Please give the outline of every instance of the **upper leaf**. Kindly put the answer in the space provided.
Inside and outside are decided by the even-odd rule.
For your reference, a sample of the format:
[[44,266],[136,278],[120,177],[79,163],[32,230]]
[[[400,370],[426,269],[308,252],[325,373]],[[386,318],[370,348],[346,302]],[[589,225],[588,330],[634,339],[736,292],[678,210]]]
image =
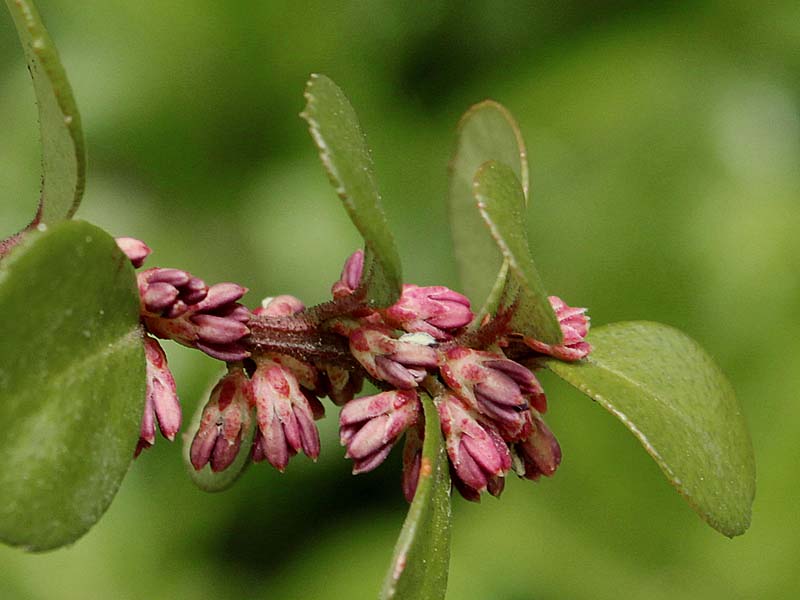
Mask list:
[[0,344],[0,419],[5,425],[0,445],[0,540],[32,550],[44,550],[68,544],[80,537],[101,517],[113,498],[131,462],[139,433],[145,395],[145,364],[139,320],[139,299],[132,265],[106,232],[82,221],[64,221],[42,234],[35,232],[0,265],[0,311],[4,343]]
[[42,148],[42,186],[39,209],[41,223],[52,224],[70,218],[78,208],[84,191],[85,182],[86,154],[80,116],[68,81],[56,49],[42,22],[35,5],[31,0],[5,0],[15,24],[25,53],[37,100]]
[[504,260],[486,229],[478,212],[473,191],[473,179],[480,166],[490,160],[496,160],[510,166],[521,182],[526,198],[528,187],[528,168],[524,143],[517,124],[506,108],[494,101],[487,100],[471,107],[463,116],[458,125],[456,146],[450,163],[448,200],[455,255],[464,292],[476,303],[483,303],[483,307],[478,313],[476,322],[480,322],[486,312],[493,312],[506,278],[506,270],[502,268]]
[[425,431],[419,479],[415,495],[396,545],[390,568],[386,575],[380,599],[441,600],[446,595],[450,548],[450,481],[447,456],[436,409],[432,400],[426,396],[423,400],[425,419]]
[[599,403],[630,429],[660,466],[665,475],[698,514],[713,527],[729,537],[744,533],[749,526],[755,490],[755,468],[752,444],[745,422],[731,385],[709,355],[693,340],[681,332],[665,325],[648,322],[622,322],[598,328],[588,336],[594,350],[586,360],[573,364],[551,359],[546,362],[547,367]]
[[307,103],[301,115],[308,123],[310,132],[318,149],[320,157],[330,179],[349,214],[365,241],[365,260],[362,286],[366,286],[366,300],[375,307],[384,307],[393,304],[399,297],[402,285],[400,259],[382,207],[375,179],[372,159],[354,110],[340,88],[326,76],[313,74],[307,84],[305,95]]
[[512,302],[516,300],[517,304],[510,326],[514,331],[549,344],[561,344],[563,337],[558,320],[548,299],[529,249],[524,214],[524,192],[512,168],[496,161],[489,161],[479,168],[474,181],[474,192],[480,213],[507,263],[515,281],[507,286],[506,294]]

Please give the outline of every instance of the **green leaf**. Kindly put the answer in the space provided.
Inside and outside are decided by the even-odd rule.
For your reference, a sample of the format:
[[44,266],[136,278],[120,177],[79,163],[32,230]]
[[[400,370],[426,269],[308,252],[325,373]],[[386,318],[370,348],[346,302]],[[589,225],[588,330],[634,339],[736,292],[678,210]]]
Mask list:
[[79,206],[84,190],[85,182],[86,154],[80,116],[68,81],[57,51],[42,22],[35,4],[30,0],[6,0],[7,6],[13,18],[25,53],[33,83],[38,106],[42,151],[42,186],[40,202],[41,223],[52,224],[71,217]]
[[4,343],[0,344],[0,421],[4,423],[0,446],[0,540],[31,550],[45,550],[71,543],[88,531],[106,511],[129,467],[138,438],[145,397],[145,363],[139,321],[139,300],[132,266],[109,235],[97,227],[81,221],[63,221],[44,233],[32,232],[28,239],[0,264],[0,310]]
[[524,143],[517,124],[507,109],[494,101],[487,100],[471,107],[462,117],[458,125],[456,146],[450,163],[448,199],[454,250],[464,291],[475,303],[482,302],[483,306],[474,322],[480,323],[487,312],[494,312],[506,278],[506,271],[502,268],[504,260],[495,243],[488,233],[478,211],[473,191],[473,179],[480,166],[491,159],[509,165],[522,183],[523,193],[527,198],[528,182],[528,168]]
[[308,123],[310,132],[319,152],[320,158],[332,184],[343,203],[351,219],[364,239],[366,248],[363,285],[366,286],[366,299],[373,307],[384,307],[393,304],[399,297],[402,284],[400,260],[383,210],[375,178],[371,155],[354,110],[340,88],[326,76],[313,74],[307,84],[305,95],[307,103],[301,115]]
[[423,401],[425,420],[425,434],[419,480],[415,495],[396,545],[392,561],[386,576],[380,599],[439,600],[445,597],[447,583],[450,548],[450,482],[447,456],[436,409],[432,400],[425,395]]
[[[220,472],[213,472],[208,464],[198,471],[192,466],[190,458],[190,450],[194,435],[198,431],[205,403],[200,402],[189,426],[183,434],[183,453],[184,463],[192,481],[202,490],[211,493],[224,491],[234,484],[249,466],[251,462],[251,455],[250,450],[256,431],[256,418],[251,414],[250,426],[243,436],[240,451],[233,463],[226,469]],[[210,395],[212,387],[204,397],[206,398]]]
[[496,161],[489,161],[479,168],[474,181],[474,192],[480,213],[507,263],[515,281],[507,286],[506,293],[507,298],[516,298],[517,306],[510,325],[514,331],[549,344],[560,344],[563,340],[560,325],[549,301],[529,249],[524,214],[524,192],[512,168]]
[[635,435],[661,468],[667,478],[698,514],[713,527],[729,537],[744,533],[750,524],[751,508],[755,493],[755,470],[753,450],[748,430],[731,385],[709,355],[693,340],[681,332],[665,325],[648,322],[622,322],[598,328],[588,338],[594,349],[586,360],[576,363],[566,363],[551,359],[546,362],[547,367],[596,401],[620,420]]

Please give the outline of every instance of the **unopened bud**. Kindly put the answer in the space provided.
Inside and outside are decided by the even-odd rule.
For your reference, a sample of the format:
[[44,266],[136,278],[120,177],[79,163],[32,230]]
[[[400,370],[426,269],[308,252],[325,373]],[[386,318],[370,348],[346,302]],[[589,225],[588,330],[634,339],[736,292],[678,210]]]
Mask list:
[[409,332],[421,332],[429,334],[438,340],[451,340],[452,332],[470,323],[473,318],[469,300],[464,296],[443,286],[422,287],[409,284],[403,286],[401,298],[393,305],[383,312],[388,322]]
[[370,471],[382,463],[388,455],[392,447],[403,432],[417,422],[420,412],[420,402],[415,390],[396,390],[351,400],[340,412],[340,441],[347,449],[346,456],[354,460],[353,474]]

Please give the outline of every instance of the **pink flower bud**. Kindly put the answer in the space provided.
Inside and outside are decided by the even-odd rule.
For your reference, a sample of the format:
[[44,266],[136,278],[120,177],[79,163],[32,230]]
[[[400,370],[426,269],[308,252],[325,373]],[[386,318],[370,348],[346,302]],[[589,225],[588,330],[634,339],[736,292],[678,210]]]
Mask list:
[[346,260],[339,280],[333,284],[331,291],[334,298],[337,299],[345,297],[351,294],[357,289],[361,282],[364,263],[364,252],[361,250],[357,250]]
[[203,300],[206,296],[208,289],[204,282],[185,271],[169,268],[153,268],[142,272],[137,275],[141,304],[141,309],[143,316],[153,316],[169,318],[175,318],[185,313],[189,306]]
[[257,462],[266,459],[281,472],[285,469],[291,456],[301,450],[312,459],[317,459],[320,451],[320,442],[311,405],[301,390],[297,379],[291,370],[268,358],[259,357],[251,382],[252,395],[255,401],[258,427],[252,458]]
[[155,441],[156,423],[161,431],[162,435],[172,442],[181,425],[181,410],[176,391],[175,381],[168,367],[166,356],[157,341],[149,336],[145,335],[143,340],[146,360],[146,398],[140,433],[140,437],[134,456],[140,455],[141,451],[153,445]]
[[542,419],[535,414],[533,420],[533,428],[528,438],[513,445],[513,449],[521,464],[517,470],[520,476],[532,480],[537,480],[541,475],[548,476],[553,476],[561,461],[561,449],[555,437]]
[[420,412],[420,402],[415,390],[395,390],[353,400],[346,404],[340,414],[340,440],[342,445],[347,447],[346,457],[354,460],[353,475],[372,470],[382,463],[388,455],[392,447],[403,432],[417,422]]
[[[196,348],[215,358],[228,362],[240,361],[250,355],[240,341],[250,333],[247,324],[251,315],[248,309],[237,302],[248,291],[244,287],[231,283],[216,284],[202,293],[203,299],[188,306],[181,299],[181,293],[188,299],[195,298],[200,292],[202,282],[185,272],[174,269],[154,269],[140,273],[140,292],[143,303],[142,321],[151,333],[161,338],[170,339],[187,346]],[[169,296],[174,294],[174,290],[178,290],[177,299],[160,313],[155,310],[168,300]],[[161,284],[171,286],[175,289],[169,293]]]
[[202,469],[206,464],[210,464],[211,470],[217,472],[224,470],[233,463],[240,450],[243,436],[250,426],[250,383],[241,367],[231,367],[228,372],[217,384],[212,391],[208,402],[204,408],[199,428],[193,439],[190,449],[190,460],[196,470]]
[[400,300],[383,312],[388,323],[410,332],[421,332],[429,334],[438,340],[447,340],[452,338],[452,332],[470,323],[474,316],[470,308],[470,302],[466,297],[443,286],[421,287],[405,283]]
[[491,479],[505,474],[511,468],[511,458],[507,447],[497,432],[487,424],[481,424],[477,419],[460,401],[455,395],[449,393],[435,399],[449,457],[458,483],[479,493],[486,489]]
[[559,321],[563,336],[563,343],[559,345],[549,345],[529,337],[523,338],[524,343],[532,349],[543,354],[549,355],[564,361],[575,361],[586,357],[591,351],[591,345],[584,340],[589,330],[590,321],[586,313],[587,309],[567,306],[558,296],[550,296],[549,299]]
[[395,339],[389,330],[378,326],[365,326],[351,332],[349,338],[351,352],[373,378],[384,381],[399,389],[414,389],[427,373],[427,369],[435,368],[439,363],[438,352],[427,343],[433,339],[417,340],[410,338]]
[[114,239],[118,246],[131,262],[135,269],[142,266],[143,262],[152,251],[145,243],[137,239],[129,237],[119,237]]
[[467,402],[468,406],[496,424],[505,440],[514,441],[525,438],[530,430],[530,418],[529,409],[531,405],[542,413],[546,408],[546,399],[542,388],[535,376],[530,370],[498,353],[479,351],[461,347],[456,347],[447,351],[441,373],[448,386]]
[[403,453],[402,488],[405,498],[409,503],[413,501],[418,484],[421,467],[421,463],[424,434],[424,419],[418,419],[416,426],[410,427],[406,434]]
[[253,311],[254,315],[270,317],[283,317],[290,316],[304,310],[305,306],[302,301],[295,297],[290,295],[282,295],[274,297],[266,298],[262,301],[262,305]]
[[320,374],[316,367],[309,363],[300,360],[291,356],[277,353],[264,353],[261,357],[269,359],[287,369],[294,375],[300,386],[301,391],[306,397],[310,406],[314,420],[318,420],[324,417],[325,409],[321,402],[317,396],[325,394],[322,384]]

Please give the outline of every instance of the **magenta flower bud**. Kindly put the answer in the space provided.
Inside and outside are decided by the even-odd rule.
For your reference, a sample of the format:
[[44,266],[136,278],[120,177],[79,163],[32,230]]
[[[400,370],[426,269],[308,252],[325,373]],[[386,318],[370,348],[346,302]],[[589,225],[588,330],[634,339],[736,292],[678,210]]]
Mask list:
[[308,399],[301,390],[297,379],[290,369],[269,358],[259,357],[251,382],[252,394],[255,402],[258,427],[252,458],[257,462],[264,459],[281,471],[285,470],[290,457],[302,449],[305,454],[315,460],[319,456],[320,448],[319,434],[314,423],[314,414]]
[[395,390],[353,400],[347,403],[340,413],[340,443],[347,448],[346,457],[354,460],[353,474],[371,471],[383,462],[402,433],[418,421],[420,413],[420,402],[415,390]]
[[406,499],[409,503],[413,501],[418,484],[419,476],[421,471],[422,453],[424,434],[424,419],[418,419],[416,426],[410,427],[406,433],[403,454],[402,487],[403,493]]
[[448,386],[467,402],[468,406],[486,417],[497,425],[505,440],[516,441],[525,438],[530,430],[530,418],[529,409],[531,405],[542,413],[546,408],[546,398],[542,388],[535,376],[530,370],[498,353],[479,351],[461,347],[449,349],[445,354],[445,361],[441,368],[441,373]]
[[590,321],[585,308],[570,307],[557,296],[550,296],[549,299],[559,321],[563,336],[563,343],[559,345],[549,345],[529,337],[523,338],[524,343],[532,349],[543,354],[549,355],[564,361],[575,361],[585,358],[591,351],[591,345],[584,340],[589,330]]
[[212,391],[208,402],[204,407],[199,428],[194,437],[190,449],[190,460],[196,470],[202,469],[206,464],[210,464],[211,470],[215,472],[223,471],[233,463],[240,450],[243,437],[249,429],[251,421],[250,410],[250,382],[240,366],[230,367],[228,372],[216,385]]
[[[159,272],[144,278],[144,287],[140,278],[140,291],[144,305],[142,319],[148,331],[161,338],[170,339],[187,346],[196,348],[215,358],[228,362],[240,361],[250,355],[240,341],[249,334],[248,323],[252,313],[237,301],[248,291],[244,287],[231,283],[219,283],[207,289],[202,300],[184,307],[175,315],[175,307],[183,303],[178,297],[166,314],[148,310],[147,303],[151,304],[150,308],[156,308],[166,301],[167,292],[160,284],[181,285],[187,297],[201,288],[197,279],[185,272],[173,269],[155,269]],[[155,302],[162,294],[164,299]],[[139,275],[147,275],[147,271]]]
[[165,438],[172,441],[180,427],[182,416],[174,379],[168,367],[165,353],[156,340],[146,334],[143,339],[146,362],[146,398],[140,433],[140,437],[134,456],[140,455],[141,451],[152,446],[155,442],[156,424]]
[[491,479],[505,474],[511,468],[511,456],[505,443],[491,426],[480,423],[477,419],[460,401],[455,395],[449,393],[435,399],[449,457],[457,480],[478,493],[486,489]]
[[384,311],[384,316],[389,323],[410,332],[419,332],[426,333],[441,341],[452,339],[452,332],[470,323],[474,316],[470,308],[470,302],[466,297],[443,286],[421,287],[409,284],[404,284],[401,297],[394,305]]
[[359,372],[355,372],[337,365],[325,363],[318,364],[320,371],[320,389],[322,395],[326,395],[338,406],[342,406],[353,399],[357,393],[361,391],[363,384],[363,375]]
[[138,273],[137,278],[143,316],[155,316],[169,318],[179,317],[187,311],[189,306],[202,301],[206,296],[208,289],[204,282],[185,271],[169,268],[154,268]]
[[339,280],[333,284],[331,291],[334,298],[337,299],[345,297],[353,293],[359,286],[361,281],[364,263],[364,252],[361,250],[357,250],[346,260]]
[[552,476],[558,468],[562,458],[560,446],[552,432],[538,415],[534,415],[532,432],[526,439],[513,445],[513,452],[519,460],[516,469],[519,476],[532,480],[538,479],[541,475]]
[[261,306],[253,311],[254,315],[270,317],[284,317],[293,315],[303,310],[305,306],[302,301],[295,297],[290,295],[278,295],[280,296],[266,298],[262,301]]
[[384,381],[399,389],[414,389],[425,376],[428,370],[438,366],[439,358],[437,351],[430,346],[435,340],[423,334],[414,334],[395,339],[388,329],[377,326],[365,326],[352,331],[349,337],[351,353],[373,378]]
[[147,257],[152,251],[145,243],[137,239],[129,237],[119,237],[115,239],[117,245],[128,258],[135,268],[141,267]]

